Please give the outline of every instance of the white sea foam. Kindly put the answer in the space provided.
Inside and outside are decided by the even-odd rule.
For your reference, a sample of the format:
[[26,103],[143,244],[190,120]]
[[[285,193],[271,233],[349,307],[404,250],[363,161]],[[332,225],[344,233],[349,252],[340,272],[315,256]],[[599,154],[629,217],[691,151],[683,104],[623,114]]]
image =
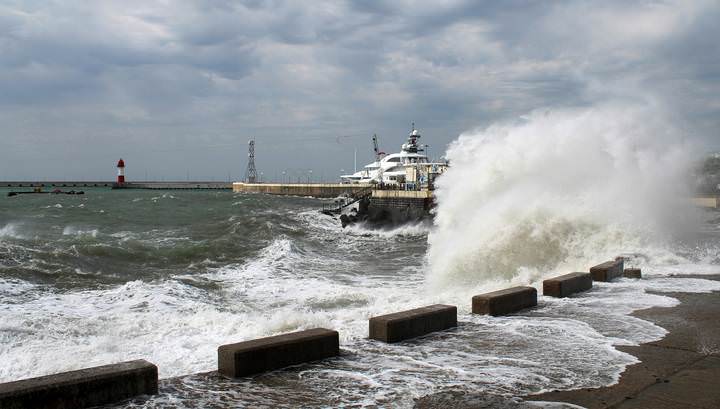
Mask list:
[[65,226],[63,230],[62,234],[66,236],[87,236],[95,238],[99,233],[98,229],[86,229],[74,226]]
[[[25,294],[24,303],[2,304],[4,328],[0,335],[3,340],[0,355],[10,361],[0,369],[1,381],[128,359],[145,358],[159,365],[161,376],[166,377],[214,369],[216,345],[318,326],[339,329],[344,347],[357,355],[339,369],[348,377],[364,377],[363,388],[340,382],[338,392],[361,399],[368,388],[372,391],[372,401],[410,399],[436,389],[464,383],[499,393],[511,389],[534,391],[539,387],[589,387],[614,382],[624,366],[636,361],[633,357],[613,350],[612,344],[632,344],[662,338],[665,332],[653,324],[625,315],[636,309],[674,304],[673,298],[646,294],[645,290],[679,289],[687,291],[720,289],[720,284],[697,279],[661,278],[640,281],[630,280],[604,285],[581,297],[562,300],[542,300],[540,309],[526,315],[496,319],[469,314],[466,295],[452,292],[438,293],[422,285],[422,271],[395,277],[360,275],[339,281],[318,268],[307,268],[319,260],[311,260],[286,237],[274,241],[248,263],[215,269],[205,274],[179,275],[171,279],[152,282],[133,281],[113,288],[65,293],[40,293],[29,299],[34,286],[17,280],[0,282],[0,293],[5,297]],[[368,317],[434,302],[459,304],[461,327],[450,337],[439,337],[417,342],[412,349],[366,342]],[[612,304],[609,314],[599,317],[594,311],[605,303]],[[305,374],[308,379],[322,380],[325,368]],[[205,286],[211,283],[221,287],[221,292],[206,293]],[[544,351],[543,345],[552,346],[552,352],[562,350],[563,355]],[[52,359],[60,353],[72,359]]]
[[177,199],[176,196],[173,195],[169,193],[164,193],[164,194],[150,198],[151,201],[155,203],[162,199]]
[[416,223],[414,224],[407,224],[388,229],[374,229],[367,228],[361,224],[354,224],[346,227],[347,234],[365,235],[376,236],[386,238],[390,238],[396,236],[422,236],[428,234],[430,231],[430,225],[423,223]]
[[0,228],[0,238],[4,237],[17,238],[22,238],[22,236],[19,232],[19,225],[15,223],[8,223]]
[[140,236],[141,235],[136,232],[128,231],[118,231],[120,232],[111,233],[110,236],[116,238],[120,239],[121,242],[139,238]]
[[3,299],[7,299],[11,297],[15,297],[27,294],[28,293],[37,288],[37,286],[22,280],[5,278],[0,278],[0,294],[8,298]]

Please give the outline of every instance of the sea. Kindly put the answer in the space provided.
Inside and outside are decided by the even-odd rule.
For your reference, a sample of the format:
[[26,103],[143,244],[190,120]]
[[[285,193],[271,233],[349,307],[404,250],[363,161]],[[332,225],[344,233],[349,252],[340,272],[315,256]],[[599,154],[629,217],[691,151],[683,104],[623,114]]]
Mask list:
[[[464,133],[447,150],[452,168],[438,180],[434,221],[391,229],[342,228],[338,220],[318,212],[328,200],[222,191],[174,191],[86,189],[84,195],[28,195],[5,197],[9,189],[0,189],[0,382],[143,358],[159,366],[160,394],[106,406],[110,408],[411,407],[436,396],[437,407],[452,407],[453,397],[474,396],[512,406],[526,395],[550,390],[600,387],[616,383],[624,369],[639,360],[615,348],[662,339],[667,330],[630,314],[643,308],[676,306],[679,302],[668,293],[720,291],[720,283],[702,276],[720,273],[720,212],[693,208],[685,194],[667,190],[681,184],[672,178],[687,149],[656,143],[658,133],[622,124],[625,112],[543,113],[520,122]],[[225,344],[317,327],[340,331],[341,356],[248,378],[226,379],[216,374],[218,346]],[[539,296],[539,307],[501,318],[470,314],[472,295],[522,284],[542,288],[542,279],[587,268],[617,256],[626,256],[625,266],[642,268],[643,280],[622,278],[610,283],[596,282],[592,290],[563,300]],[[368,318],[436,303],[457,305],[459,327],[396,344],[368,340]],[[708,340],[698,351],[719,351],[719,341]],[[632,116],[629,124],[649,123]],[[554,139],[533,137],[553,133]]]

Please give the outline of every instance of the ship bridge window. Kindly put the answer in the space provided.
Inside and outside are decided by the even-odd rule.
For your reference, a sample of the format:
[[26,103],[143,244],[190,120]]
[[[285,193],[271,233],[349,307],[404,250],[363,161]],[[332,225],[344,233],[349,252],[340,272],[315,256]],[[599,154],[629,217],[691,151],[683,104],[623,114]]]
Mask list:
[[401,158],[399,157],[396,157],[388,159],[388,162],[400,162],[401,160]]

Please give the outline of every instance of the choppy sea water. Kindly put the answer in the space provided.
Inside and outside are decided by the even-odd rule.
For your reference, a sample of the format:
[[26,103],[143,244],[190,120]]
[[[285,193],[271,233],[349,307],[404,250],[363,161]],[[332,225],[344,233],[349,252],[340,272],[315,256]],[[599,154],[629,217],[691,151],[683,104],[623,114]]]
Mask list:
[[[637,360],[612,346],[631,345],[662,338],[666,330],[627,314],[644,307],[676,305],[675,299],[646,291],[720,291],[719,282],[694,278],[667,278],[670,273],[720,273],[720,217],[709,211],[699,232],[673,242],[670,249],[632,247],[632,264],[642,268],[647,279],[597,283],[593,291],[568,299],[539,298],[539,308],[500,319],[470,315],[471,292],[500,288],[522,282],[540,287],[542,278],[560,272],[549,269],[540,275],[508,277],[506,271],[484,284],[435,285],[428,275],[428,226],[408,226],[394,231],[371,231],[358,227],[342,230],[338,222],[317,212],[323,202],[318,199],[210,192],[115,191],[95,189],[83,196],[31,195],[9,198],[0,190],[0,382],[133,359],[144,358],[158,365],[162,382],[159,396],[125,403],[118,407],[412,407],[415,398],[446,391],[466,391],[513,397],[553,389],[602,386],[615,382],[624,368]],[[342,357],[246,379],[226,380],[215,375],[218,345],[314,327],[334,328],[340,332]],[[392,346],[366,340],[368,317],[438,302],[458,305],[460,327]]]

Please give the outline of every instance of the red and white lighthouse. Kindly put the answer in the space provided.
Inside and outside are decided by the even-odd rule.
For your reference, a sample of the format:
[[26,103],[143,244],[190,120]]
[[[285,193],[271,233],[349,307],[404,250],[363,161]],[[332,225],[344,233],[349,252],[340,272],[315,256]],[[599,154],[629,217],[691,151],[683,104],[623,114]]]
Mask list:
[[117,182],[118,185],[121,185],[125,183],[125,164],[123,160],[124,159],[119,159],[117,166],[118,171]]

